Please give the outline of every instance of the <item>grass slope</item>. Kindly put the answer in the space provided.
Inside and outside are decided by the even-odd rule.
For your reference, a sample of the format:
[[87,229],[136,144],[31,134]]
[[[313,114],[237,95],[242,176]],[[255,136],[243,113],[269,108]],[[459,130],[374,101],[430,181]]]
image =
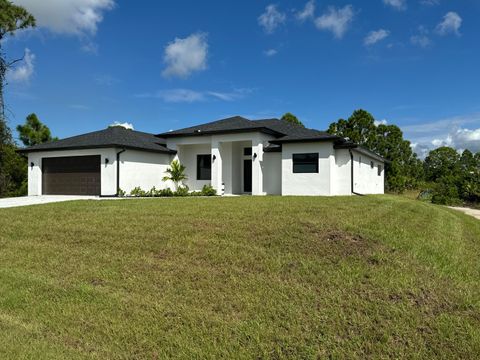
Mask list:
[[0,358],[190,358],[313,358],[322,357],[345,358],[475,358],[480,352],[480,222],[455,211],[398,197],[375,197],[325,198],[248,197],[232,198],[187,198],[110,201],[84,201],[0,210]]

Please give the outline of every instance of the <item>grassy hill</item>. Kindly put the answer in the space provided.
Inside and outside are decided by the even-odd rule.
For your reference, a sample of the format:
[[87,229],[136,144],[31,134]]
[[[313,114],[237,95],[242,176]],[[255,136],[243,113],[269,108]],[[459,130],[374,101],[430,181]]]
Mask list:
[[322,357],[345,358],[387,357],[430,358],[476,358],[480,352],[480,221],[449,209],[393,196],[328,198],[249,197],[229,198],[190,198],[71,202],[13,209],[0,209],[0,358],[182,358],[313,358]]

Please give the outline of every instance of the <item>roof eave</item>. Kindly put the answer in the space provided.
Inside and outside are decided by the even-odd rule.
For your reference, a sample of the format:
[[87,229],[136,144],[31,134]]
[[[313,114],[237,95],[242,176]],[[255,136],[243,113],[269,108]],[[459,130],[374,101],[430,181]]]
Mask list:
[[266,127],[255,127],[257,128],[236,129],[226,130],[204,131],[188,133],[181,134],[177,133],[161,133],[154,136],[165,138],[182,137],[203,136],[223,134],[242,133],[251,132],[255,132],[257,131],[275,136],[285,136],[285,134],[275,131]]
[[147,152],[159,153],[172,154],[176,154],[178,151],[170,149],[165,150],[159,149],[158,150],[132,146],[128,146],[120,144],[108,144],[106,145],[82,146],[72,146],[57,148],[51,148],[53,147],[45,148],[36,148],[32,149],[28,148],[22,149],[17,149],[17,152],[25,154],[36,152],[41,152],[45,151],[46,152],[57,151],[78,150],[93,149],[116,148],[122,148]]

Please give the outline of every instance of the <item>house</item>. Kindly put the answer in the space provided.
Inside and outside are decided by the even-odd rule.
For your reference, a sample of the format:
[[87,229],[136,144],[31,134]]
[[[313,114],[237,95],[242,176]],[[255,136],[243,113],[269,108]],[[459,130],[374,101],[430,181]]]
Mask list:
[[323,195],[380,194],[384,193],[384,158],[343,138],[276,119],[251,120],[238,116],[156,135],[117,127],[72,137],[23,149],[28,156],[28,195],[52,194],[116,196],[120,189],[128,193],[137,186],[147,191],[154,186],[159,190],[173,185],[161,181],[172,160],[177,159],[185,166],[188,179],[184,183],[192,190],[199,190],[205,185],[211,184],[219,194],[285,195]]

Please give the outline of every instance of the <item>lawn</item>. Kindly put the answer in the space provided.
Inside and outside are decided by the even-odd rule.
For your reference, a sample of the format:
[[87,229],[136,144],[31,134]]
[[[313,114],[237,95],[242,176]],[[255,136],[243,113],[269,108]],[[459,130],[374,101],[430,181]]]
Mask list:
[[480,351],[480,221],[449,209],[395,196],[341,198],[291,197],[187,198],[73,202],[0,210],[0,359],[105,358],[324,358],[478,358]]

